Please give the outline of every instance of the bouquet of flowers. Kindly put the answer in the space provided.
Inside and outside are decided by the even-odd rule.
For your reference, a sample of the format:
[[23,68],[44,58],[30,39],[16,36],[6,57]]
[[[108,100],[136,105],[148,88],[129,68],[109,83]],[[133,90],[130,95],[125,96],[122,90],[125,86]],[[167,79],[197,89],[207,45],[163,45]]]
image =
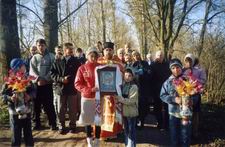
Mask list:
[[28,105],[27,107],[26,105],[27,100],[28,102],[27,98],[26,100],[27,94],[25,93],[28,87],[31,83],[31,81],[35,79],[33,76],[26,76],[26,74],[22,72],[15,72],[12,70],[10,70],[8,76],[4,78],[5,81],[8,86],[8,88],[12,88],[13,94],[15,95],[14,97],[15,99],[13,100],[15,105],[15,109],[16,111],[19,115],[19,119],[22,119],[27,117],[27,115],[25,114],[29,113]]
[[182,118],[182,122],[183,124],[187,124],[189,120],[192,116],[192,106],[193,102],[191,96],[195,94],[200,93],[203,91],[203,87],[201,83],[193,76],[191,75],[193,74],[189,74],[185,77],[181,77],[173,80],[173,84],[175,87],[177,93],[180,98],[181,96],[181,99],[182,101],[180,106],[181,108],[180,114]]

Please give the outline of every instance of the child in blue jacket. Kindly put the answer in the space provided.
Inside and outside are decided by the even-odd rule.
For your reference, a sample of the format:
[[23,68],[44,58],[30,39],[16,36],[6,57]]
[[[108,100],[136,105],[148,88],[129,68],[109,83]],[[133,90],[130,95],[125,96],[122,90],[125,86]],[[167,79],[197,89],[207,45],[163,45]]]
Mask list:
[[[33,86],[28,86],[24,92],[15,92],[9,85],[5,83],[3,86],[1,94],[2,94],[3,103],[8,104],[9,115],[10,117],[10,125],[12,133],[12,139],[11,146],[21,146],[21,142],[22,134],[23,134],[26,147],[27,146],[34,146],[33,135],[32,137],[31,120],[31,113],[32,99],[34,96],[34,91],[32,87]],[[19,72],[25,74],[26,72],[26,68],[25,63],[22,59],[18,58],[14,58],[11,62],[10,65],[12,72],[16,73]]]
[[[179,146],[186,147],[190,146],[191,132],[191,128],[192,124],[191,119],[187,122],[189,123],[183,123],[181,113],[181,108],[180,106],[182,101],[180,97],[178,95],[174,86],[173,81],[178,78],[183,77],[182,66],[182,64],[180,60],[178,59],[172,59],[170,62],[170,67],[172,74],[164,83],[161,90],[160,97],[162,101],[168,104],[169,118],[169,125],[171,141],[171,145],[174,147]],[[194,103],[195,102],[195,98],[196,97],[192,96],[191,97]]]

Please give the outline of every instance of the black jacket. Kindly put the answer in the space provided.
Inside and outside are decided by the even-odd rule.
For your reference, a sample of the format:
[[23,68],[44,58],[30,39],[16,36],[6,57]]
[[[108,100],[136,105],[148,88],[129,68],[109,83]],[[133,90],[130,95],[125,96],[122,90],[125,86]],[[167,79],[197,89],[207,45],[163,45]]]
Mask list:
[[164,61],[161,63],[160,63],[156,61],[157,62],[153,62],[150,66],[151,74],[151,79],[152,83],[154,83],[153,87],[152,85],[153,91],[154,98],[155,97],[159,97],[161,89],[162,86],[164,82],[168,79],[171,74],[171,72],[169,66],[169,62]]
[[[68,60],[64,57],[65,58],[55,60],[51,69],[51,78],[53,79],[56,93],[60,95],[73,95],[77,93],[77,91],[74,86],[74,82],[76,75],[78,69],[81,64],[77,58],[78,57],[71,56]],[[66,76],[70,76],[68,84],[64,84],[62,83],[63,79]]]
[[82,57],[78,58],[78,59],[81,64],[85,64],[87,60],[86,59],[85,57]]

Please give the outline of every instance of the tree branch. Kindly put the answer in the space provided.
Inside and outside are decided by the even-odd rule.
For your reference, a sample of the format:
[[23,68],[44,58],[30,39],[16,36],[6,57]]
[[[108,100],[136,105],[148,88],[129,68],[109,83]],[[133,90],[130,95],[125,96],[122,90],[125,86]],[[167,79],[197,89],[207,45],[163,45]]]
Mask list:
[[74,10],[64,18],[58,23],[58,27],[59,27],[72,15],[76,12],[87,2],[89,1],[87,0],[85,0],[82,4],[78,6],[79,7]]
[[149,20],[150,23],[152,27],[154,33],[157,40],[160,41],[158,36],[156,27],[155,26],[152,21],[151,16],[148,10],[148,7],[146,6],[148,6],[146,1],[144,1],[145,5],[146,13],[148,13],[143,15],[146,16],[147,20]]
[[193,8],[205,0],[199,0],[201,1],[197,2],[190,7],[187,11],[185,15],[186,16]]
[[204,39],[205,36],[206,28],[208,21],[208,16],[210,12],[210,9],[212,5],[212,0],[207,0],[206,3],[205,13],[204,20],[201,30],[200,34],[199,43],[199,47],[197,48],[198,54],[198,56],[199,58],[203,49],[204,41],[205,37]]
[[196,21],[189,25],[190,24],[183,24],[183,26],[187,26],[188,28],[184,31],[183,35],[184,34],[189,31],[189,28],[190,30],[192,26],[196,24],[200,24],[200,20],[196,20]]
[[170,0],[168,4],[168,18],[167,16],[168,20],[168,26],[167,31],[168,33],[167,34],[166,41],[169,41],[172,36],[173,30],[173,25],[174,21],[173,23],[174,15],[174,11],[175,1],[174,0]]
[[183,26],[183,22],[184,22],[186,16],[187,4],[188,0],[185,0],[184,3],[182,13],[181,19],[178,26],[174,36],[171,42],[170,47],[173,47],[174,43],[177,38],[181,28]]
[[216,16],[220,14],[225,12],[225,10],[222,10],[214,14],[209,18],[207,19],[207,23],[208,22],[214,18]]
[[184,3],[182,14],[182,17],[180,21],[174,36],[171,42],[170,46],[173,47],[174,44],[176,40],[183,25],[185,19],[188,13],[196,6],[202,2],[204,1],[202,0],[201,0],[192,5],[188,10],[186,10],[187,8],[187,4],[188,0],[185,0]]
[[31,9],[26,6],[22,5],[18,3],[15,4],[26,9],[30,11],[39,19],[42,24],[44,24],[44,22],[38,14]]

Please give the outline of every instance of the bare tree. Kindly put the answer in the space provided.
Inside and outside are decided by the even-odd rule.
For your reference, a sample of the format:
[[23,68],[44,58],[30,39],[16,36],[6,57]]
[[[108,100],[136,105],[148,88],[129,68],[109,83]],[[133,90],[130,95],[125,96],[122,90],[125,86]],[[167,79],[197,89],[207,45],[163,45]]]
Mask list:
[[106,42],[106,25],[105,18],[104,5],[103,0],[99,0],[101,6],[101,10],[102,24],[102,29],[103,35],[102,33],[103,37],[103,42]]
[[[181,1],[171,0],[166,1],[164,0],[159,1],[157,0],[152,1],[148,0],[143,0],[139,1],[135,0],[128,0],[127,2],[129,6],[131,13],[136,14],[135,19],[136,20],[138,15],[139,16],[144,15],[144,17],[148,21],[149,27],[154,36],[154,39],[158,48],[163,50],[167,58],[173,53],[173,48],[177,38],[178,37],[185,20],[187,16],[193,8],[197,7],[199,4],[203,2],[203,0],[194,1],[190,0],[185,0]],[[145,8],[142,7],[144,6]]]
[[44,27],[45,39],[47,43],[49,50],[53,51],[55,46],[58,45],[58,9],[57,0],[45,0],[44,3]]
[[[21,39],[24,37],[23,32],[22,19],[23,15],[22,17],[23,13],[22,15],[22,11],[21,7],[18,7],[18,12],[19,26],[19,30],[20,34],[19,32],[20,35],[19,35]],[[21,0],[18,0],[18,3],[21,4]]]
[[112,34],[115,46],[116,45],[117,47],[117,42],[118,42],[117,38],[117,34],[116,21],[116,13],[115,15],[116,11],[116,7],[115,0],[110,0],[111,5],[112,9],[111,7],[112,11],[111,13],[112,17]]
[[[223,13],[225,13],[225,7],[224,9],[225,5],[223,3],[217,4],[215,0],[213,3],[213,0],[206,0],[205,7],[205,13],[202,26],[200,34],[198,48],[197,46],[198,57],[200,57],[204,46],[204,40],[205,34],[207,30],[207,25],[211,20],[212,22],[212,19],[219,15]],[[211,17],[210,15],[211,13]]]
[[91,20],[90,15],[89,2],[87,5],[87,18],[88,22],[87,25],[88,23],[87,29],[88,27],[88,34],[87,32],[88,38],[88,46],[91,46]]
[[[62,19],[62,9],[61,2],[58,3],[59,12],[58,16],[60,23]],[[59,29],[60,39],[62,41],[60,41],[62,45],[64,41],[62,40],[64,39],[63,34],[63,29],[61,26]]]
[[205,37],[204,42],[205,46],[203,50],[202,49],[201,64],[205,67],[208,74],[207,79],[207,83],[206,90],[208,94],[207,95],[207,100],[208,102],[212,102],[217,104],[225,102],[224,96],[225,94],[225,79],[224,75],[225,69],[224,65],[225,61],[225,45],[224,41],[225,37],[223,36],[225,35],[220,32],[214,31],[212,33],[208,33]]
[[16,5],[16,1],[14,0],[1,0],[0,3],[0,50],[1,56],[3,59],[6,58],[6,62],[8,66],[12,58],[19,57],[21,56],[20,51],[19,42],[18,31],[17,20]]

